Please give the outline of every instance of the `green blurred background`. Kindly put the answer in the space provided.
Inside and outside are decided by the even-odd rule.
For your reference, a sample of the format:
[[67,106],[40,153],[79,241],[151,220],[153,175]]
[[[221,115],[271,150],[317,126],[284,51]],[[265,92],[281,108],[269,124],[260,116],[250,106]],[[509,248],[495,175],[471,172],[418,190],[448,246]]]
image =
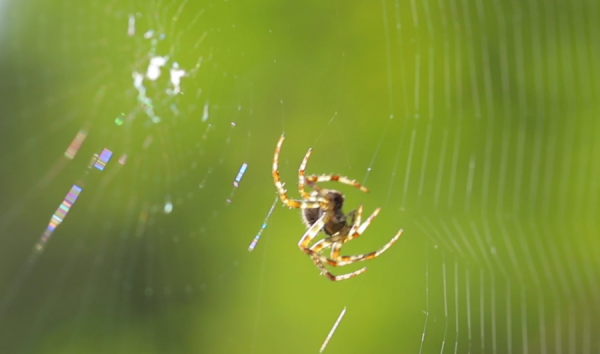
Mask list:
[[[600,317],[598,211],[600,184],[599,104],[600,82],[600,7],[595,0],[559,1],[302,1],[36,1],[0,1],[0,353],[316,353],[343,307],[348,309],[325,353],[422,353],[597,352]],[[405,234],[384,256],[364,264],[370,269],[358,278],[338,283],[328,282],[296,246],[304,231],[297,211],[275,206],[255,251],[246,249],[262,225],[276,196],[270,172],[275,145],[282,132],[286,137],[279,162],[283,180],[296,198],[297,168],[308,147],[314,148],[307,173],[339,173],[361,181],[372,190],[369,194],[333,184],[347,195],[345,211],[364,204],[366,214],[381,205],[382,211],[360,239],[343,247],[347,255],[378,249],[402,227]],[[56,208],[74,183],[84,190],[40,254],[33,251]],[[136,85],[133,77],[146,73],[152,57],[169,56],[159,78]],[[172,96],[168,73],[175,63],[188,73],[181,81],[181,94]],[[106,148],[115,153],[104,171],[87,168],[91,157]],[[64,157],[65,150],[81,130],[86,138],[73,159]],[[237,189],[232,184],[244,162],[249,166]],[[336,275],[359,268],[354,265],[333,270]]]

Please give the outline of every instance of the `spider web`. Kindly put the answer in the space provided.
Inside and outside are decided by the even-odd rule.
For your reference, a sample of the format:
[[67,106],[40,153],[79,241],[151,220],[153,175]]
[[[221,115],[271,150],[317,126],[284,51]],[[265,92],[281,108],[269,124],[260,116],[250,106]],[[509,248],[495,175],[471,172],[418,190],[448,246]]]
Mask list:
[[[600,44],[598,5],[593,1],[398,1],[329,3],[146,1],[70,3],[62,1],[0,2],[0,66],[2,81],[0,159],[0,353],[110,352],[179,353],[316,353],[335,321],[337,328],[324,352],[433,353],[592,353],[600,349],[595,333],[600,324],[598,209],[600,190],[598,105]],[[296,246],[304,230],[297,211],[279,207],[270,173],[275,142],[283,132],[287,136],[280,157],[281,176],[292,196],[296,197],[297,167],[309,146],[314,150],[306,173],[338,173],[357,179],[372,190],[368,195],[343,185],[327,184],[346,193],[346,212],[363,203],[365,217],[380,205],[383,210],[360,238],[344,246],[344,254],[358,254],[377,249],[403,227],[402,238],[377,260],[332,270],[336,275],[367,266],[366,274],[337,284],[326,280]]]

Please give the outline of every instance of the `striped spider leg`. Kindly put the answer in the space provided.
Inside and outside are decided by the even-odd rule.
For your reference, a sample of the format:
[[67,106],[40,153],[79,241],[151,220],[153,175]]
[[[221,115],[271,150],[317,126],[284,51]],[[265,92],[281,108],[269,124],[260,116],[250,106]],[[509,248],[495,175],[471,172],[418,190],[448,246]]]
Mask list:
[[[299,191],[301,195],[304,199],[310,199],[311,196],[305,190],[305,185],[308,185],[317,191],[322,189],[315,184],[318,182],[322,182],[335,181],[352,186],[359,189],[364,192],[369,192],[369,190],[365,187],[360,184],[355,180],[351,180],[346,177],[338,175],[319,175],[321,176],[313,175],[305,176],[305,171],[307,163],[310,157],[312,152],[312,148],[309,148],[303,159],[298,171],[299,182],[298,180]],[[280,147],[279,143],[277,147]],[[279,140],[282,142],[282,139]],[[275,152],[278,154],[278,151]]]
[[[377,208],[367,219],[364,223],[360,224],[360,220],[362,211],[362,205],[357,210],[357,216],[351,228],[345,228],[339,233],[319,241],[310,248],[305,248],[304,251],[310,255],[316,266],[320,269],[322,274],[326,275],[331,281],[336,281],[348,279],[358,275],[366,271],[366,266],[352,273],[335,276],[325,268],[325,264],[332,266],[343,266],[357,262],[373,259],[384,253],[388,249],[398,240],[403,230],[399,230],[397,234],[386,244],[378,250],[364,254],[349,256],[341,256],[340,254],[343,244],[361,235],[375,217],[380,212],[381,208]],[[331,246],[331,259],[322,255],[321,251]]]

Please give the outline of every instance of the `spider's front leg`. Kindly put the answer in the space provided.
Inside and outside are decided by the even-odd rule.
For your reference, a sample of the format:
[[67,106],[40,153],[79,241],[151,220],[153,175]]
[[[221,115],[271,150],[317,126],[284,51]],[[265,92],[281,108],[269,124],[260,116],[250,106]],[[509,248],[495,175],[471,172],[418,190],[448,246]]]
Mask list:
[[[352,180],[347,177],[339,175],[310,175],[305,177],[306,183],[316,184],[318,182],[327,182],[331,181],[338,182],[348,185],[352,186],[359,189],[364,192],[369,192],[369,189],[359,184],[356,180]],[[309,152],[307,155],[310,155],[310,149]]]
[[275,186],[282,202],[286,205],[291,208],[318,208],[323,206],[323,201],[319,200],[313,201],[288,199],[287,192],[283,185],[281,181],[280,174],[278,168],[278,161],[281,148],[282,144],[284,140],[283,134],[278,141],[274,155],[273,163],[272,168],[272,174]]
[[308,246],[310,243],[318,233],[329,220],[332,216],[328,213],[323,213],[323,215],[315,222],[310,226],[300,240],[298,244],[299,248],[305,253],[310,254]]

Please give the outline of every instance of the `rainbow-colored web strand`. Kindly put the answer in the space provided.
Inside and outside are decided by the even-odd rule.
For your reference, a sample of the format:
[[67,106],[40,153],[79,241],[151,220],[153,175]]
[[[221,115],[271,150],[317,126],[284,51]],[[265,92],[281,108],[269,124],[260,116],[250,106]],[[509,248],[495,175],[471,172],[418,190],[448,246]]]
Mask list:
[[243,163],[233,183],[234,187],[238,187],[244,174],[246,171],[248,166],[247,163]]
[[86,139],[87,133],[86,129],[82,128],[78,133],[65,152],[65,156],[69,159],[73,159],[84,141]]
[[112,155],[111,151],[107,149],[103,149],[102,153],[100,155],[96,161],[94,165],[94,167],[101,171],[103,171],[106,165],[110,159]]
[[34,251],[37,253],[41,253],[53,232],[63,221],[70,209],[74,204],[77,199],[83,188],[75,184],[71,188],[60,205],[52,216],[48,225],[37,244],[34,247]]
[[229,196],[226,200],[227,203],[231,203],[233,195],[234,195],[236,188],[238,188],[241,181],[247,169],[248,165],[247,163],[243,163],[238,172],[233,183],[233,188]]
[[[51,217],[46,229],[34,247],[32,257],[30,257],[30,262],[34,262],[37,255],[41,254],[53,233],[63,221],[75,203],[77,199],[83,190],[83,183],[79,182],[73,185],[59,206]],[[93,166],[99,170],[102,171],[112,156],[112,152],[104,148],[100,155],[95,154],[90,161],[85,176]]]
[[268,220],[270,217],[279,198],[277,195],[268,213],[261,226],[261,228],[257,234],[252,241],[248,248],[248,251],[253,251],[257,244],[261,236],[262,232],[266,229]]
[[344,308],[338,317],[338,318],[331,329],[322,345],[319,352],[322,353],[325,349],[327,345],[342,319],[345,314],[346,310],[346,306]]

